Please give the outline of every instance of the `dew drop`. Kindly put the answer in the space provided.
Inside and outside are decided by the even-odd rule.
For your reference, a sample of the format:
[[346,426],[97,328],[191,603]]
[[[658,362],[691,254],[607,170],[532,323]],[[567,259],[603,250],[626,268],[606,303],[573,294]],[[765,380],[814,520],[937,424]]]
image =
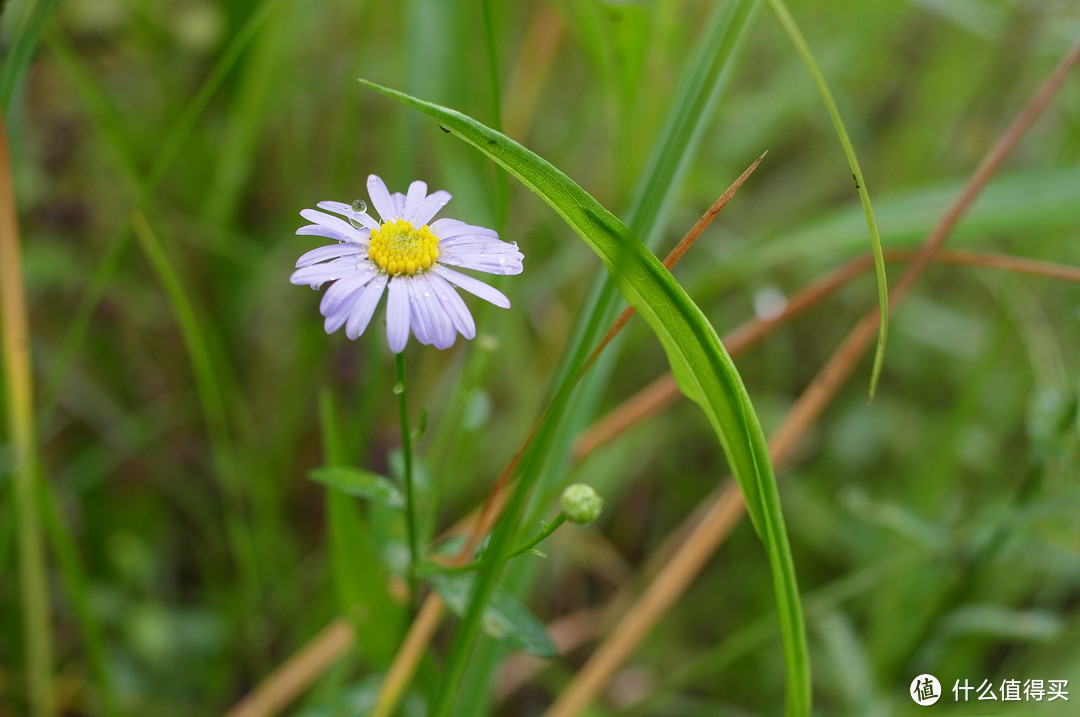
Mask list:
[[[360,199],[356,199],[351,203],[350,207],[353,212],[358,214],[362,214],[366,212],[367,206],[365,202]],[[360,229],[364,228],[362,223],[357,220],[355,216],[350,216],[349,219],[350,224],[355,228]]]

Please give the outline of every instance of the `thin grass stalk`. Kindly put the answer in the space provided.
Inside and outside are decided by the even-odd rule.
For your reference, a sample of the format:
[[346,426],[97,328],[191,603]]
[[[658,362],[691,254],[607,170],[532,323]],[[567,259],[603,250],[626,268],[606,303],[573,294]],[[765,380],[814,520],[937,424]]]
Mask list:
[[879,231],[859,163],[845,126],[827,83],[793,17],[782,0],[769,0],[770,5],[811,74],[829,114],[852,172],[856,190],[860,198],[870,234],[878,290],[879,312],[878,337],[867,399],[873,398],[883,365],[887,338],[889,303],[887,279]]
[[[581,713],[595,698],[644,637],[682,592],[724,539],[743,512],[744,502],[734,483],[730,481],[717,500],[709,506],[704,519],[595,652],[543,717],[572,717]],[[1080,60],[1080,42],[1079,38],[1033,98],[1021,111],[973,174],[964,188],[929,234],[912,263],[891,292],[890,301],[894,309],[919,277],[934,253],[946,239],[954,226],[1060,87],[1068,73]],[[816,420],[847,379],[875,336],[879,314],[875,310],[863,317],[804,392],[768,442],[774,464],[783,462]],[[679,586],[678,591],[658,586],[669,582]]]
[[15,518],[17,523],[18,557],[23,636],[30,711],[36,717],[52,717],[56,710],[52,670],[52,631],[50,621],[50,601],[45,552],[36,498],[36,486],[40,479],[33,404],[33,382],[30,356],[31,352],[25,289],[22,271],[21,247],[5,119],[0,115],[0,310],[2,314],[2,339],[8,420],[13,450],[13,482]]
[[209,340],[186,289],[151,226],[141,211],[131,212],[130,221],[134,232],[168,298],[192,366],[192,371],[210,442],[211,462],[219,480],[228,505],[225,524],[231,550],[246,588],[246,609],[251,610],[258,604],[262,593],[262,578],[248,511],[248,494],[242,478],[244,474],[238,467],[223,395],[213,359]]
[[[197,125],[197,121],[234,66],[254,39],[280,0],[266,0],[233,36],[202,84],[173,125],[143,182],[131,211],[141,211],[172,164]],[[47,379],[44,397],[46,406],[53,406],[84,339],[94,313],[119,265],[131,236],[129,223],[126,218],[108,243],[104,256],[94,269],[89,286],[75,311]]]

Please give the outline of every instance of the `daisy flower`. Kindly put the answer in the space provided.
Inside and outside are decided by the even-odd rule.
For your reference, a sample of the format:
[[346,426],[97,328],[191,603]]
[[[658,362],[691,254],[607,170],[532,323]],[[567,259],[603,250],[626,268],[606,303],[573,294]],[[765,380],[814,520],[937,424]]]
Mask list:
[[475,336],[475,323],[466,304],[453,287],[458,287],[504,309],[511,305],[507,297],[493,287],[449,267],[456,267],[503,275],[521,273],[523,257],[515,243],[502,242],[495,231],[448,218],[430,221],[452,197],[446,190],[429,194],[423,181],[412,181],[407,193],[390,194],[381,177],[370,175],[367,182],[370,199],[382,221],[367,215],[365,203],[319,202],[316,206],[345,218],[312,209],[304,209],[299,214],[313,223],[299,228],[295,234],[322,236],[338,242],[314,249],[301,256],[289,281],[316,289],[332,281],[320,304],[327,334],[344,327],[348,338],[355,339],[365,331],[385,290],[387,297],[386,319],[388,344],[394,353],[403,352],[411,331],[420,342],[443,350],[452,346],[458,333],[470,340]]

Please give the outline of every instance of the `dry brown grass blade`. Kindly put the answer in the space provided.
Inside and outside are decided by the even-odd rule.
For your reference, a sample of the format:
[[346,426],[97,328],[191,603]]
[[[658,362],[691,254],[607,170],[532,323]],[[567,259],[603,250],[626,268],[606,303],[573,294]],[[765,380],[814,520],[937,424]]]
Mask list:
[[[719,499],[711,504],[703,520],[602,643],[546,713],[544,717],[575,717],[590,704],[655,624],[689,585],[722,542],[742,513],[744,500],[733,483],[729,481]],[[919,277],[960,218],[1060,87],[1068,73],[1080,59],[1080,42],[1079,38],[1039,90],[996,143],[928,236],[909,266],[891,292],[889,304],[895,309]],[[862,319],[833,354],[770,439],[770,453],[778,464],[785,459],[849,376],[875,336],[879,317],[876,309]]]
[[328,625],[302,649],[291,657],[275,671],[273,681],[264,683],[238,703],[227,713],[227,717],[259,717],[280,712],[308,685],[321,674],[352,646],[355,639],[351,623],[339,618]]
[[[685,254],[728,203],[742,185],[756,169],[767,154],[765,151],[737,178],[690,229],[664,259],[662,263],[670,271]],[[581,367],[581,375],[588,371],[602,352],[632,317],[636,310],[628,305],[620,314]]]

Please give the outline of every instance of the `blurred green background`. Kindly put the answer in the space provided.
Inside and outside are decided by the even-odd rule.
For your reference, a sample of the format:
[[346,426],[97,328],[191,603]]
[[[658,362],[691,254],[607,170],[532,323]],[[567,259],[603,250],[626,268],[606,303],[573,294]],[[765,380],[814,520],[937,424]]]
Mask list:
[[[455,195],[444,215],[496,228],[525,252],[525,274],[497,282],[515,306],[503,312],[471,300],[480,335],[445,352],[409,348],[412,400],[431,412],[420,450],[433,467],[433,526],[443,530],[480,501],[543,407],[544,392],[601,264],[549,208],[439,126],[357,85],[360,76],[460,110],[507,133],[562,169],[617,215],[624,211],[714,3],[685,0],[492,2],[493,67],[480,2],[148,2],[144,0],[68,0],[55,6],[8,115],[30,314],[43,471],[86,578],[86,607],[96,615],[120,713],[172,716],[222,713],[342,611],[333,583],[323,488],[304,476],[323,461],[318,396],[328,391],[352,461],[382,471],[397,441],[391,361],[380,326],[355,342],[323,333],[316,292],[287,284],[296,257],[319,242],[294,235],[301,208],[364,197],[366,176],[377,172],[397,192],[418,177]],[[867,406],[867,360],[804,442],[780,487],[807,609],[818,715],[890,715],[914,712],[907,683],[924,671],[943,680],[1068,679],[1080,690],[1080,431],[1078,425],[1080,287],[1063,282],[972,268],[932,266],[893,322],[879,395]],[[1080,8],[1071,0],[886,0],[868,3],[795,0],[790,6],[833,89],[857,150],[886,246],[915,246],[994,141],[1080,33]],[[870,246],[851,176],[818,94],[777,21],[764,10],[667,211],[661,256],[756,156],[770,154],[675,272],[721,333]],[[783,675],[769,572],[756,536],[742,524],[592,712],[597,715],[780,715]],[[595,529],[565,528],[546,544],[540,580],[525,599],[545,622],[605,601],[724,476],[724,458],[699,410],[683,401],[573,470],[602,490],[608,505]],[[950,240],[950,244],[1080,265],[1080,77],[1073,76]],[[877,301],[869,274],[736,361],[768,433],[857,319]],[[0,714],[23,714],[26,701],[8,446],[0,448]],[[100,714],[69,571],[53,546],[50,556],[59,693],[66,714]],[[583,420],[596,419],[667,369],[663,351],[642,322],[632,322],[616,345],[609,375],[595,389]],[[294,714],[332,714],[386,658],[360,650],[351,654],[294,705]],[[539,715],[589,653],[577,648],[487,709],[500,715]],[[1001,714],[1071,715],[1071,706],[1055,704],[1001,706]],[[425,690],[437,677],[437,656],[421,670],[410,713],[422,715]],[[10,1],[1,16],[8,48],[28,2]],[[156,244],[137,240],[130,228],[144,218]],[[937,714],[968,714],[946,694]]]

